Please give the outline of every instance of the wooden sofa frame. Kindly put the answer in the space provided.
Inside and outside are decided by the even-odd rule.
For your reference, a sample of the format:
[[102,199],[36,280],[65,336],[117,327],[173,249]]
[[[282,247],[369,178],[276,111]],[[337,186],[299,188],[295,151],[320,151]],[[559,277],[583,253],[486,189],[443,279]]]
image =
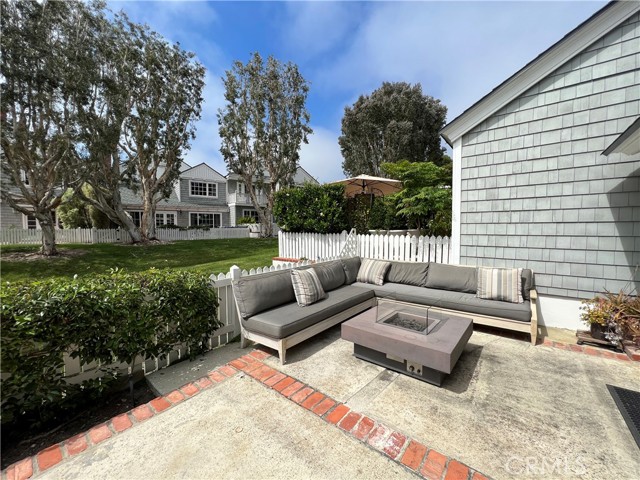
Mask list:
[[[257,333],[246,330],[243,325],[241,314],[234,296],[241,330],[241,348],[248,347],[248,341],[252,341],[277,350],[281,364],[286,364],[286,350],[347,319],[376,305],[377,297],[353,306],[335,315],[282,339],[276,339]],[[443,312],[449,312],[458,316],[470,319],[476,324],[500,328],[508,330],[529,333],[531,337],[531,343],[534,347],[537,342],[538,330],[537,307],[537,293],[536,289],[530,289],[530,302],[532,314],[530,323],[514,320],[435,307],[431,307],[436,311]],[[420,307],[425,307],[424,305],[414,304],[408,304]]]

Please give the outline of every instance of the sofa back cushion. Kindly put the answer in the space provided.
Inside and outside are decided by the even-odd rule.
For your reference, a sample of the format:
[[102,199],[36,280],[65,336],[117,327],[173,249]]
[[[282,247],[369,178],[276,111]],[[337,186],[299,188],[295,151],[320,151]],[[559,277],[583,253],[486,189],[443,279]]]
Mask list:
[[288,303],[295,301],[295,296],[291,279],[291,274],[289,270],[282,270],[253,276],[243,277],[233,282],[233,291],[240,314],[244,320],[263,311]]
[[476,296],[481,299],[494,300],[515,303],[523,303],[522,272],[522,268],[500,268],[478,267],[477,272],[477,292]]
[[472,267],[455,265],[442,264],[430,262],[425,287],[430,288],[455,291],[466,293],[476,293],[477,289],[476,268]]
[[535,289],[535,282],[533,272],[531,269],[522,269],[522,294],[525,301],[530,301],[530,290]]
[[345,275],[345,283],[349,285],[355,282],[357,277],[358,272],[360,267],[361,261],[360,257],[351,257],[349,258],[342,258],[340,261],[343,267]]
[[389,282],[424,287],[426,283],[429,263],[407,262],[400,262],[392,261],[386,279]]
[[333,261],[312,265],[323,287],[324,291],[331,291],[345,284],[345,271],[340,260]]
[[391,262],[379,260],[367,259],[362,259],[361,265],[357,275],[357,282],[368,283],[378,285],[383,285],[388,270],[391,264]]

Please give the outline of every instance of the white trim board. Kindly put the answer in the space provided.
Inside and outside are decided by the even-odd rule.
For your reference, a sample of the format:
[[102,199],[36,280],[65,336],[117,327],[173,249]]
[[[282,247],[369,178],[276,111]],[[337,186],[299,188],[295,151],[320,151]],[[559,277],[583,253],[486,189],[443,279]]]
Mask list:
[[460,264],[461,250],[460,242],[461,234],[461,196],[462,190],[461,186],[462,164],[462,139],[460,138],[454,141],[452,157],[453,168],[452,177],[452,226],[450,258],[451,263],[456,264]]
[[450,145],[483,121],[531,88],[558,68],[565,64],[590,45],[605,35],[640,10],[640,2],[634,1],[622,1],[605,6],[584,24],[574,30],[483,98],[448,124],[441,130],[441,134]]

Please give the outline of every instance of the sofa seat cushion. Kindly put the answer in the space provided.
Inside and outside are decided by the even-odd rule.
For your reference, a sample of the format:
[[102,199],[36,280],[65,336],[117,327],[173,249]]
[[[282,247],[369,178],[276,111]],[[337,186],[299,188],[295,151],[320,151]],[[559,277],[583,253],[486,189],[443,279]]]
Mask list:
[[374,294],[371,289],[364,289],[346,285],[326,293],[326,297],[311,305],[304,307],[300,307],[294,302],[264,311],[247,319],[242,320],[244,329],[276,339],[284,338],[289,336],[367,300],[373,298]]
[[379,298],[392,298],[398,301],[430,306],[435,306],[447,309],[496,317],[525,322],[531,322],[531,310],[529,300],[519,304],[492,300],[479,299],[472,293],[466,293],[391,283],[387,283],[381,286],[364,283],[354,283],[353,287],[371,289]]

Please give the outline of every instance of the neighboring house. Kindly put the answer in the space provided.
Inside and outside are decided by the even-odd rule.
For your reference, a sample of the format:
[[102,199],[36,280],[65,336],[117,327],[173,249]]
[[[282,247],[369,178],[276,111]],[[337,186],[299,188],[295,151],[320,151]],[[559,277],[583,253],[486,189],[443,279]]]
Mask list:
[[[171,224],[182,227],[197,226],[220,227],[229,225],[229,209],[226,201],[227,195],[226,178],[206,164],[202,163],[191,168],[184,163],[179,177],[169,198],[162,200],[157,204],[155,218],[156,226]],[[142,213],[142,199],[127,188],[121,189],[122,201],[126,211],[130,214],[135,224],[139,226]]]
[[[205,163],[192,167],[183,162],[181,173],[169,198],[160,201],[157,205],[155,217],[156,226],[172,224],[182,227],[196,226],[223,227],[236,226],[240,217],[257,217],[257,213],[248,196],[242,183],[234,173],[225,177]],[[11,228],[40,229],[39,225],[35,218],[15,211],[5,203],[0,201],[0,228]],[[140,195],[127,188],[121,187],[122,204],[132,218],[136,226],[140,226],[142,211],[142,201]],[[299,185],[308,182],[318,183],[300,166],[294,178],[294,184]],[[259,195],[263,205],[267,203],[264,195]]]
[[455,263],[504,267],[528,267],[535,270],[542,324],[574,329],[579,327],[579,301],[605,290],[616,292],[624,288],[637,294],[640,289],[640,187],[640,139],[638,119],[640,112],[640,2],[611,2],[447,125],[440,133],[453,148],[453,258]]
[[[228,201],[230,212],[230,225],[234,226],[239,219],[245,217],[250,217],[258,219],[258,214],[247,192],[246,187],[240,176],[230,172],[227,176]],[[308,172],[299,166],[293,180],[294,185],[302,185],[305,183],[319,183]],[[266,197],[262,192],[258,192],[257,198],[260,206],[266,205]],[[268,176],[264,182],[269,183]]]

